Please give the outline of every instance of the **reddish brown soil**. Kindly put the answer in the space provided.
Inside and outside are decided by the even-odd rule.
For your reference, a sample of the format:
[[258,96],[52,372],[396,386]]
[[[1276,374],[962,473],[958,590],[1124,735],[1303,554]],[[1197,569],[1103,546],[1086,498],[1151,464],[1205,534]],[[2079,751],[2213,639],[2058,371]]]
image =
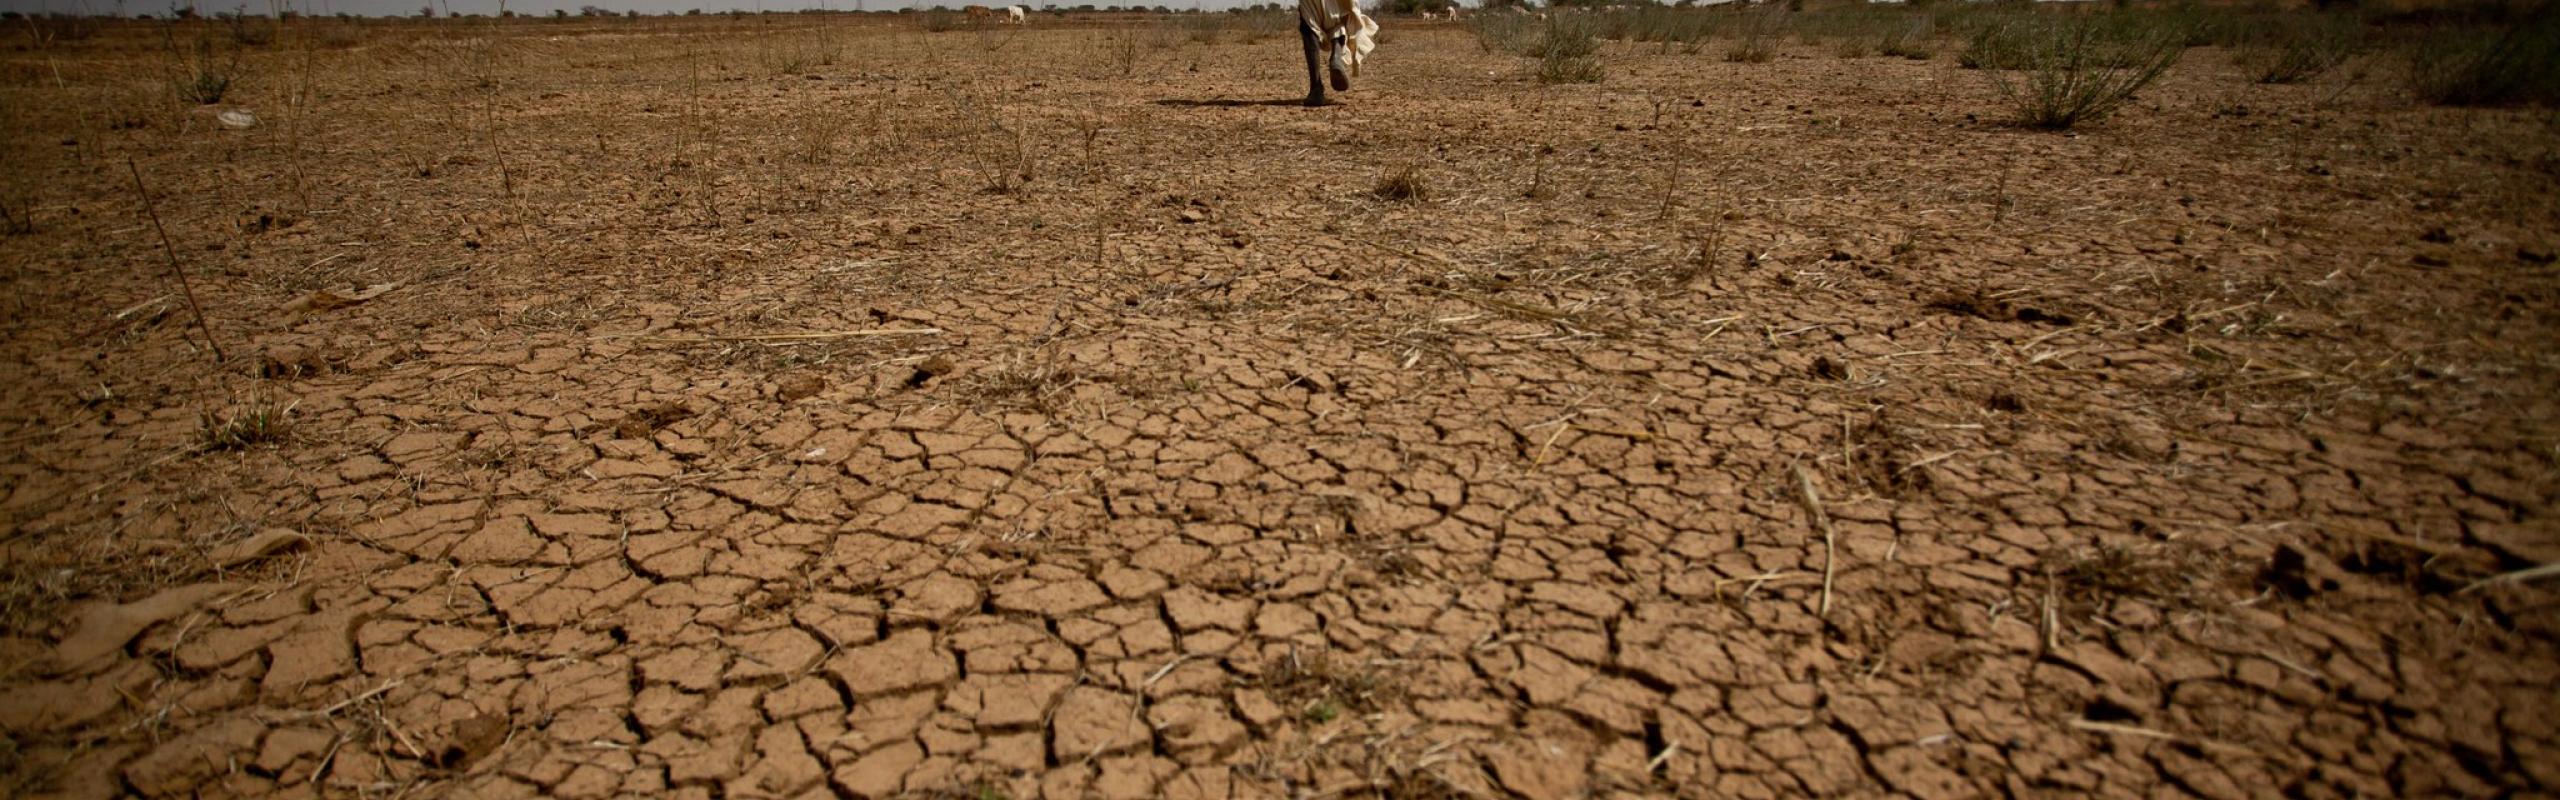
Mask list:
[[[145,29],[0,55],[10,207],[33,206],[35,231],[0,239],[6,274],[0,748],[9,793],[31,796],[875,797],[2110,795],[2438,796],[2560,792],[2560,619],[2549,584],[2482,579],[2560,560],[2554,248],[2560,248],[2560,134],[2550,113],[2418,107],[2381,66],[2357,85],[2250,85],[2222,52],[2199,49],[2122,117],[2071,135],[2009,129],[1984,77],[1940,60],[1846,59],[1798,42],[1769,65],[1615,47],[1602,85],[1542,88],[1458,27],[1393,23],[1360,88],[1334,109],[1296,109],[1296,46],[1089,27],[930,35],[890,22],[747,21],[390,28],[346,49],[262,51],[236,101],[262,118],[243,132],[168,102],[165,52]],[[126,171],[138,163],[228,361],[202,346]],[[206,428],[274,412],[283,435],[219,450]],[[393,282],[369,302],[287,310],[299,297]],[[1383,201],[1370,188],[1411,166],[1426,197]],[[925,329],[811,341],[742,336]],[[791,52],[842,48],[794,75]]]

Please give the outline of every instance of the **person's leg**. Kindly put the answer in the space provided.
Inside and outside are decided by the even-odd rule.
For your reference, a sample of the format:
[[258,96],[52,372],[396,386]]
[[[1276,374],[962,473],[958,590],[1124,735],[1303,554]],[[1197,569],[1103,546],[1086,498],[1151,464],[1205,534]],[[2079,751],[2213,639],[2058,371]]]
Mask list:
[[1331,45],[1328,49],[1328,62],[1332,87],[1335,91],[1349,91],[1352,85],[1344,64],[1350,45],[1348,32],[1331,37]]
[[1324,83],[1319,74],[1318,53],[1320,36],[1309,21],[1301,17],[1299,21],[1299,27],[1309,83],[1308,93],[1305,100],[1307,106],[1320,106],[1325,104]]

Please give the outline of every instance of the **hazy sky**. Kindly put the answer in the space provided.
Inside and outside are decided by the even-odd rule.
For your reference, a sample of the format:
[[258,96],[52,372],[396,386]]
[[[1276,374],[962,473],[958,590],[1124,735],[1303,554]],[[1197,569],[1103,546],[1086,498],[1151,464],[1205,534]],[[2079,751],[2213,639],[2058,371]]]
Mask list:
[[[1071,5],[1161,5],[1179,9],[1198,8],[1218,9],[1257,4],[1271,0],[1037,0],[865,0],[508,0],[506,8],[523,14],[548,15],[554,8],[575,11],[583,5],[593,5],[617,12],[636,10],[649,15],[699,8],[707,12],[733,9],[789,11],[813,8],[883,10],[905,7],[958,6],[969,4],[1022,4],[1035,9],[1045,4]],[[345,13],[374,16],[415,14],[421,6],[433,1],[440,12],[494,14],[498,9],[498,0],[295,0],[289,7],[314,14]],[[165,14],[172,5],[171,0],[127,0],[120,4],[110,0],[0,0],[0,10],[23,12],[84,11],[88,13]],[[244,6],[253,13],[266,13],[269,0],[194,0],[191,4],[207,15]]]

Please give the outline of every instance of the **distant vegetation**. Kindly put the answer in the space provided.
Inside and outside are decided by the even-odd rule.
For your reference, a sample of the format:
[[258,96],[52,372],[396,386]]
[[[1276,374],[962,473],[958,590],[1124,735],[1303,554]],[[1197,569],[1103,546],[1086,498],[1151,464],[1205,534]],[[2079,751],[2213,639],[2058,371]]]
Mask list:
[[[2120,110],[2170,71],[2188,48],[2227,47],[2250,81],[2274,84],[2318,82],[2344,64],[2360,64],[2348,81],[2369,73],[2399,74],[2414,100],[2445,105],[2560,105],[2560,0],[2489,0],[2417,11],[2366,9],[2351,0],[2329,0],[2299,11],[2238,6],[1909,2],[1891,5],[1842,5],[1807,9],[1801,0],[1760,4],[1670,5],[1575,0],[1542,11],[1546,19],[1509,11],[1479,12],[1466,22],[1484,50],[1535,59],[1529,73],[1545,84],[1601,81],[1609,57],[1619,55],[1715,52],[1725,62],[1747,65],[1806,55],[1805,44],[1824,55],[1843,58],[1885,57],[1924,60],[1952,50],[1961,66],[1981,71],[2013,103],[2015,122],[2035,127],[2067,128],[2105,118]],[[1622,43],[1618,49],[1581,46],[1587,38]]]

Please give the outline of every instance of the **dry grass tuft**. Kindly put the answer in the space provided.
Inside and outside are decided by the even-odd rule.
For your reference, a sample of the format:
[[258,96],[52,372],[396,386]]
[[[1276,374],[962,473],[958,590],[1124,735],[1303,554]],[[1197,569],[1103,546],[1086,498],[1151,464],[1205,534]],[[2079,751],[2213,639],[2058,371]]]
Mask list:
[[526,307],[513,315],[508,323],[513,327],[534,331],[587,331],[604,321],[612,308],[609,303],[590,296],[582,296],[537,303]]
[[1398,688],[1370,664],[1349,662],[1326,652],[1302,655],[1294,650],[1277,658],[1262,673],[1257,685],[1283,706],[1294,710],[1310,723],[1321,724],[1332,721],[1345,713],[1366,713],[1375,711],[1398,694]]
[[1407,164],[1389,169],[1371,189],[1373,195],[1384,200],[1399,202],[1416,202],[1428,199],[1430,192],[1423,179],[1419,165]]
[[260,398],[220,412],[208,411],[201,414],[197,442],[198,449],[203,452],[247,449],[255,446],[286,441],[291,433],[291,413],[295,406],[290,403],[280,404],[272,398]]
[[1775,48],[1768,39],[1759,37],[1749,37],[1738,41],[1723,54],[1723,60],[1730,63],[1741,63],[1754,64],[1767,63],[1775,58]]
[[2217,558],[2210,550],[2182,541],[2135,544],[2097,544],[2059,549],[2046,553],[2040,564],[2061,612],[2080,618],[2108,613],[2123,601],[2145,602],[2164,608],[2197,608],[2210,601],[2215,587],[2233,586],[2247,578],[2250,570],[2235,561]]
[[1034,359],[1026,357],[1009,359],[992,367],[972,372],[960,389],[978,407],[1024,410],[1042,413],[1053,413],[1063,408],[1075,386],[1087,381],[1074,365],[1052,357]]

